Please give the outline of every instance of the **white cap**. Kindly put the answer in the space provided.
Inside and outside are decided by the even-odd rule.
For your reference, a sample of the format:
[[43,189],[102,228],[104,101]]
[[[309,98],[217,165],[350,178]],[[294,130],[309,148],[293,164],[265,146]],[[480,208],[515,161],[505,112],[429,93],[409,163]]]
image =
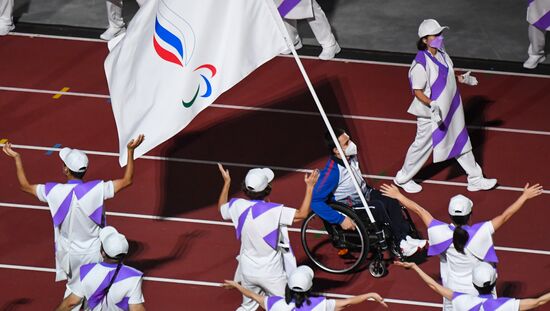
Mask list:
[[486,262],[481,262],[474,266],[472,280],[473,278],[473,284],[478,287],[485,287],[491,285],[495,283],[497,279],[497,273],[495,268],[490,264]]
[[451,216],[463,216],[468,215],[472,212],[473,202],[469,199],[466,197],[462,195],[457,195],[453,197],[452,197],[450,201],[448,211]]
[[125,236],[119,233],[114,227],[110,226],[106,226],[100,230],[99,237],[104,251],[109,257],[114,258],[121,254],[128,254],[129,245],[127,240]]
[[255,192],[259,192],[264,190],[274,178],[274,173],[271,169],[267,168],[255,168],[250,170],[247,174],[245,178],[245,185],[248,190]]
[[85,172],[88,166],[88,159],[85,153],[77,149],[73,149],[65,147],[59,153],[60,157],[65,164],[71,171],[80,173]]
[[434,19],[428,19],[423,21],[420,25],[418,30],[418,34],[419,38],[422,38],[428,35],[435,35],[441,33],[444,29],[448,29],[450,28],[446,26],[442,26]]
[[288,287],[292,290],[296,292],[305,292],[311,289],[313,283],[314,272],[309,266],[303,265],[297,267],[295,271],[293,271],[288,280]]

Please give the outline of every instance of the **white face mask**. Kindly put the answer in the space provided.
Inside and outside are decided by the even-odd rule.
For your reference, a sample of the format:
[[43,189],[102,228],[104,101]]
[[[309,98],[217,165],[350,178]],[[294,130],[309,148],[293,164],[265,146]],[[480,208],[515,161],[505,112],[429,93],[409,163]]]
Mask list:
[[357,145],[352,141],[350,141],[347,148],[344,151],[346,156],[353,156],[357,155]]

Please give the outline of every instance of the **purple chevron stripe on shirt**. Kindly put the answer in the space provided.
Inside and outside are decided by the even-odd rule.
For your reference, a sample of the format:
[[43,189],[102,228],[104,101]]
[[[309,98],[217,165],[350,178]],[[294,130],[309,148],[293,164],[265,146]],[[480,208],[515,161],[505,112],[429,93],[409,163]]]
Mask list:
[[[112,269],[105,277],[94,293],[90,297],[88,300],[88,304],[92,309],[99,305],[106,295],[105,290],[109,284],[115,272],[117,264],[100,263],[98,264]],[[122,266],[113,284],[121,281],[131,277],[141,277],[142,273],[132,268],[126,266]]]
[[251,207],[248,207],[239,217],[237,226],[236,231],[236,238],[240,240],[245,221],[251,209]]
[[85,277],[91,270],[96,264],[93,263],[91,264],[82,265],[80,268],[80,280],[82,283],[82,281]]
[[264,241],[272,248],[275,250],[277,249],[278,242],[279,238],[279,228],[278,228],[274,230],[267,235],[263,237]]
[[300,0],[285,0],[279,5],[278,10],[281,16],[284,17],[294,8],[299,4]]
[[527,0],[528,3],[527,4],[528,6],[532,5],[530,4],[536,0]]
[[76,186],[74,189],[75,195],[76,195],[78,199],[81,199],[83,197],[96,186],[100,183],[101,183],[101,180],[95,180],[93,181],[87,182]]
[[493,299],[489,299],[484,302],[483,303],[483,310],[486,311],[496,311],[500,307],[506,303],[511,300],[513,300],[513,298],[507,298],[503,297],[501,298]]
[[60,205],[57,211],[53,217],[53,222],[56,227],[60,225],[64,220],[69,212],[70,206],[72,199],[73,192],[72,191],[68,193],[66,197]]
[[447,159],[451,159],[456,157],[462,154],[464,152],[462,152],[469,139],[469,137],[468,132],[466,127],[464,127],[459,134],[456,139],[452,149],[447,157]]
[[276,296],[271,296],[267,298],[267,311],[271,310],[274,304],[283,299],[282,297]]
[[498,258],[496,254],[496,252],[494,246],[491,246],[487,252],[483,260],[483,261],[487,262],[491,262],[496,263],[498,262]]
[[260,201],[252,206],[252,217],[255,219],[264,213],[276,207],[282,205],[280,204]]
[[45,192],[46,196],[48,195],[53,188],[57,185],[59,184],[57,183],[46,183],[45,186]]
[[123,310],[127,311],[128,309],[129,311],[129,297],[124,297],[120,302],[116,303],[116,307],[117,306]]
[[228,203],[228,209],[232,207],[233,204],[238,200],[240,199],[238,198],[232,198]]
[[416,56],[414,60],[416,63],[421,64],[425,69],[426,67],[426,55],[423,51],[419,51]]
[[438,145],[443,140],[447,133],[450,124],[451,124],[453,116],[460,106],[461,101],[459,92],[457,90],[452,100],[450,105],[449,110],[443,122],[439,126],[432,134],[432,143],[434,147]]
[[476,235],[479,230],[484,224],[484,222],[479,222],[481,223],[477,223],[471,226],[463,226],[463,229],[467,231],[469,236],[469,239],[466,245],[467,247],[470,242],[471,242],[472,238]]
[[544,31],[550,27],[550,11],[544,15],[536,22],[532,25],[539,29]]
[[297,311],[310,311],[312,310],[320,304],[327,298],[324,297],[314,297],[309,299],[311,303],[308,306],[305,302],[300,308],[296,308]]
[[104,206],[102,205],[99,207],[89,216],[92,221],[98,225],[101,226],[103,222],[102,223],[103,217],[103,212]]
[[429,246],[428,251],[428,256],[431,256],[438,255],[446,251],[452,243],[453,241],[453,239],[451,238],[440,243],[432,245]]
[[435,80],[431,87],[431,92],[430,99],[437,100],[445,88],[447,83],[447,79],[449,68],[444,65],[437,60],[430,52],[424,51],[424,52],[438,67],[438,75]]

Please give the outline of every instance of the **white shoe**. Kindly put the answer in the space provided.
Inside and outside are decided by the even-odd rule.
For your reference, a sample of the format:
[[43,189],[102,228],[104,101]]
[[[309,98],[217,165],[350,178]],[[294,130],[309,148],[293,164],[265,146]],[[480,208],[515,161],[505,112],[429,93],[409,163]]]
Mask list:
[[327,47],[323,47],[323,49],[319,57],[322,60],[329,60],[335,57],[335,55],[339,53],[341,50],[340,46],[337,44],[339,43],[335,43],[334,45]]
[[109,41],[113,39],[115,37],[125,32],[125,27],[119,27],[121,28],[115,27],[109,27],[105,32],[100,35],[100,37],[102,40]]
[[[295,50],[298,50],[302,48],[303,46],[302,41],[300,40],[296,43],[294,43]],[[292,54],[291,53],[290,49],[287,49],[280,53],[286,55]]]
[[532,69],[536,68],[538,64],[544,62],[545,60],[546,59],[544,55],[530,55],[528,59],[523,63],[523,67],[528,69]]
[[412,179],[407,182],[403,184],[398,183],[394,177],[393,183],[394,181],[394,184],[402,188],[405,192],[410,193],[417,193],[421,191],[422,190],[422,186],[413,181]]
[[12,23],[11,25],[7,25],[2,27],[0,27],[0,36],[6,35],[11,31],[15,29],[15,27]]
[[472,182],[468,182],[467,190],[473,192],[481,190],[489,190],[495,187],[497,183],[497,179],[489,179],[481,177],[477,180]]
[[427,240],[419,239],[415,239],[409,236],[406,236],[406,241],[410,244],[414,245],[421,249],[422,249],[426,246],[427,242]]
[[412,244],[405,240],[401,240],[400,245],[401,251],[404,257],[409,257],[415,254],[418,250],[419,249],[418,246]]

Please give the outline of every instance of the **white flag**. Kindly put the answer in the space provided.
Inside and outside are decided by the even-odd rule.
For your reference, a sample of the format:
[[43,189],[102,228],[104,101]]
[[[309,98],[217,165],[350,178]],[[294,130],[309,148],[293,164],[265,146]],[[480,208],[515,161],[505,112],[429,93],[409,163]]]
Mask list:
[[146,140],[135,150],[135,157],[139,157],[176,134],[189,124],[194,117],[213,102],[217,97],[240,81],[254,70],[287,48],[283,35],[286,31],[273,0],[150,0],[145,2],[133,18],[124,36],[112,49],[105,62],[105,70],[110,91],[112,107],[118,131],[121,167],[127,163],[126,143],[140,134],[145,134]]

